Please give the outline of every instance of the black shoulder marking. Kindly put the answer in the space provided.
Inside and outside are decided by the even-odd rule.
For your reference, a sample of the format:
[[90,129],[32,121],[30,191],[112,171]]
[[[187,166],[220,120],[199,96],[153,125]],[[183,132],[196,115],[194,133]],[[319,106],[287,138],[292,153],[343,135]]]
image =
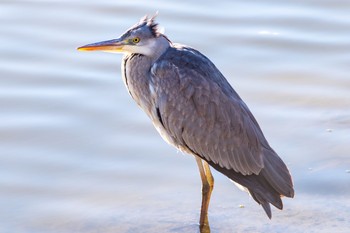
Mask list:
[[158,107],[156,107],[157,116],[159,120],[163,127],[165,127],[164,124],[164,123],[161,116],[160,111]]
[[129,90],[128,83],[128,79],[126,69],[126,64],[130,57],[127,57],[124,61],[124,69],[125,83],[130,94],[131,94]]

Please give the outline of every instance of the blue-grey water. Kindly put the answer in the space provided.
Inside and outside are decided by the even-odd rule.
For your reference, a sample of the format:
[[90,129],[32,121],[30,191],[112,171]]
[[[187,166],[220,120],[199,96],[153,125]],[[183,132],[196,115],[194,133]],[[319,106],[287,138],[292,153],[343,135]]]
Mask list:
[[115,38],[145,15],[159,11],[158,20],[171,40],[193,46],[209,57],[223,73],[248,105],[260,124],[269,142],[288,165],[294,178],[296,195],[294,199],[284,199],[284,211],[273,209],[273,219],[269,220],[261,208],[245,193],[239,190],[221,174],[214,172],[216,180],[209,215],[212,232],[328,232],[350,232],[350,2],[346,0],[230,1],[81,1],[33,1],[1,0],[0,8],[0,233],[112,232],[116,233],[153,232],[197,232],[201,194],[201,183],[194,159],[177,151],[163,142],[145,115],[130,98],[122,82],[120,71],[121,55],[101,53],[81,53],[76,51],[76,47],[93,42]]

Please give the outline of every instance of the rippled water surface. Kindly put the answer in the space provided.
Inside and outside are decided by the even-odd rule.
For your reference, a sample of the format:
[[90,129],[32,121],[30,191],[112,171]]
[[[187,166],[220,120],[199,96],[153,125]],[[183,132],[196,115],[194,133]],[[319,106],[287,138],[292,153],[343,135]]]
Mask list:
[[113,232],[119,233],[148,232],[196,232],[200,203],[200,180],[194,159],[177,151],[163,142],[145,115],[133,102],[122,83],[120,69],[121,55],[100,53],[78,53],[75,47],[92,42],[115,38],[145,15],[159,10],[158,22],[165,27],[167,36],[173,41],[191,45],[204,53],[215,63],[246,102],[258,120],[270,143],[289,166],[295,182],[296,198],[284,200],[284,211],[273,210],[273,219],[269,221],[261,208],[247,194],[240,191],[221,174],[214,172],[216,182],[209,213],[212,232],[349,232],[350,224],[350,2],[345,0],[327,1],[215,1],[148,1],[30,1],[2,0],[0,4],[0,233]]

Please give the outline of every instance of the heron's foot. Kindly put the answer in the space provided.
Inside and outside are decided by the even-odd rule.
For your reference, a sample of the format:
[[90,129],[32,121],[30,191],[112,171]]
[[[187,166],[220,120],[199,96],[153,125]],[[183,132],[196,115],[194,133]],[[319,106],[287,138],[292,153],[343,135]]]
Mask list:
[[200,228],[200,233],[210,233],[210,227],[208,221],[208,219],[205,223],[201,224],[200,223],[199,230]]
[[203,211],[202,209],[201,213],[199,225],[200,231],[200,233],[210,233],[210,228],[208,218],[208,212],[203,212]]

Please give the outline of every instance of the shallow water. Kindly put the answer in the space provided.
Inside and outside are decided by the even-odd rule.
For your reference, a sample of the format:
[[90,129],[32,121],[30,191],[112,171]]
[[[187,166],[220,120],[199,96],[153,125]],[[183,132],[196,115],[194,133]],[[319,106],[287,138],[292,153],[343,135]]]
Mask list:
[[79,53],[74,48],[88,43],[117,37],[144,15],[159,10],[158,22],[166,28],[166,33],[172,41],[191,45],[204,53],[217,65],[254,113],[270,143],[289,166],[295,182],[296,198],[284,200],[284,211],[273,210],[273,220],[268,220],[263,211],[247,194],[240,191],[221,174],[215,173],[216,183],[210,208],[210,221],[213,232],[348,232],[350,228],[350,116],[350,3],[344,0],[334,1],[222,1],[217,3],[189,1],[1,1],[0,6],[0,129],[0,232],[36,233],[79,232],[196,232],[200,203],[200,180],[194,159],[177,151],[162,141],[143,112],[134,104],[124,87],[120,75],[120,55],[100,53]]

